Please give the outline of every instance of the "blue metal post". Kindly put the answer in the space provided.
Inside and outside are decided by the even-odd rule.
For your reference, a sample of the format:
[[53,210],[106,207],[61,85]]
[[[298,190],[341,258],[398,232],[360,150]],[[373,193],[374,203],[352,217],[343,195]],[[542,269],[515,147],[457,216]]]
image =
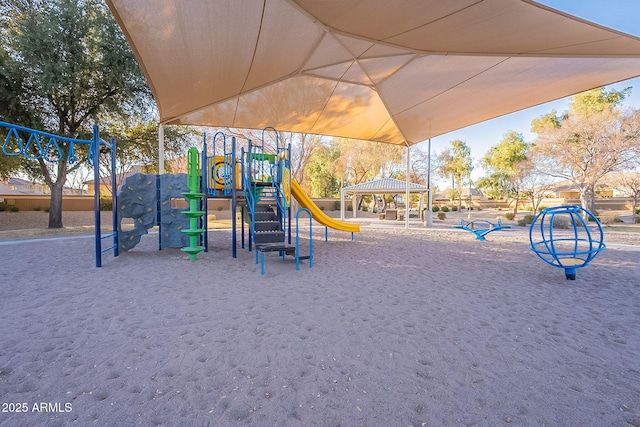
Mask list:
[[288,231],[289,238],[288,239],[288,243],[291,244],[292,224],[292,206],[291,183],[292,179],[291,172],[291,144],[289,144],[287,148],[286,160],[288,163],[286,165],[289,172],[289,195],[288,218],[289,218]]
[[299,217],[300,213],[305,212],[309,215],[309,267],[312,268],[313,260],[313,254],[312,219],[312,214],[310,210],[306,208],[302,208],[297,211],[296,216],[296,233],[295,246],[296,270],[299,270],[300,249],[299,240]]
[[[202,158],[201,165],[202,179],[201,185],[202,191],[201,191],[204,195],[202,199],[204,204],[203,208],[204,214],[204,228],[204,232],[202,238],[203,240],[204,252],[208,252],[208,188],[209,182],[207,178],[210,172],[208,165],[207,156],[207,150],[206,131],[203,137],[203,145]],[[214,143],[215,146],[215,140]]]
[[[252,184],[253,180],[252,161],[253,153],[252,140],[248,139],[248,157],[246,160],[247,168],[246,166],[249,186],[248,188],[245,188],[245,192],[249,191],[253,194],[245,199],[250,200],[250,207],[249,205],[250,214],[256,216],[254,215],[255,197],[256,193]],[[251,252],[252,248],[253,238],[255,230],[254,222],[253,218],[252,218],[248,235],[248,251]],[[257,264],[257,258],[256,261]]]
[[159,174],[157,174],[156,177],[156,221],[158,228],[159,234],[158,238],[159,250],[162,250],[162,236],[161,213],[161,192],[160,183],[161,179]]
[[112,182],[111,186],[112,190],[112,218],[113,238],[113,242],[114,257],[119,256],[119,250],[118,233],[117,229],[118,225],[117,217],[118,207],[117,188],[116,169],[116,147],[115,138],[111,137],[110,139],[111,161],[111,170]]
[[93,138],[91,147],[93,160],[94,176],[94,208],[95,230],[95,245],[96,267],[102,267],[101,233],[100,197],[100,182],[99,159],[99,146],[100,142],[99,133],[99,129],[97,125],[93,125]]
[[237,248],[236,235],[237,231],[236,220],[237,197],[236,190],[236,140],[235,135],[232,139],[232,151],[231,155],[232,159],[231,164],[231,172],[232,210],[232,254],[233,258],[237,258]]

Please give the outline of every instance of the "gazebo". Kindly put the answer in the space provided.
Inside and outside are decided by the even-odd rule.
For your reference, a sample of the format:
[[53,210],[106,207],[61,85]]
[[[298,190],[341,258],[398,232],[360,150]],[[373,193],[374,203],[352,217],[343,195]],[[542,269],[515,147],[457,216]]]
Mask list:
[[[345,204],[345,194],[353,194],[353,199],[357,199],[358,195],[383,194],[405,194],[407,191],[407,182],[390,178],[383,178],[347,187],[341,189],[340,203],[341,207],[341,220],[345,220],[345,214],[344,210]],[[421,211],[424,203],[424,194],[430,192],[427,186],[409,182],[408,193],[416,193],[420,194],[419,210]],[[406,214],[405,218],[409,219],[409,204],[407,200],[405,206]],[[353,205],[353,217],[356,218],[357,207]]]

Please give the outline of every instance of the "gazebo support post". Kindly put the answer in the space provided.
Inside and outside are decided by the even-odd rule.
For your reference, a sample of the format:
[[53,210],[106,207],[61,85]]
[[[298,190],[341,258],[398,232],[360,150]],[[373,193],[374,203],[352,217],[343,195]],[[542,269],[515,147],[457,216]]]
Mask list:
[[355,218],[356,218],[356,214],[358,206],[358,195],[357,193],[353,193],[352,198],[352,217]]

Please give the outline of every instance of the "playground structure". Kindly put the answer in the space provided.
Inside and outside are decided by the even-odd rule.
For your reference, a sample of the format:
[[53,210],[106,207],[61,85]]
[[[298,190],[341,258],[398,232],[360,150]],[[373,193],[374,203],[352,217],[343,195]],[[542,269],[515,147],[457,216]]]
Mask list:
[[[529,235],[531,248],[537,256],[550,265],[565,269],[566,280],[576,280],[576,269],[586,266],[601,250],[605,249],[602,226],[596,217],[589,211],[579,206],[558,206],[544,209],[534,218],[530,228]],[[595,227],[589,227],[588,222],[592,222]]]
[[[232,215],[232,257],[237,257],[237,223],[234,216],[240,208],[242,248],[245,248],[245,224],[247,224],[248,251],[256,250],[256,265],[261,260],[261,273],[264,274],[264,253],[269,252],[278,252],[281,256],[290,255],[295,256],[297,270],[301,259],[309,259],[310,269],[312,265],[312,219],[327,227],[351,233],[351,237],[360,230],[358,225],[342,222],[329,217],[319,209],[291,176],[290,154],[292,147],[281,144],[277,132],[274,128],[268,127],[262,131],[262,137],[259,142],[247,141],[246,147],[237,148],[237,141],[235,137],[228,138],[224,133],[218,132],[213,135],[210,152],[205,134],[202,153],[202,177],[201,182],[206,184],[202,207],[206,219],[208,198],[230,198]],[[298,220],[301,213],[306,213],[309,217],[309,255],[300,255],[300,245]],[[292,241],[293,231],[292,197],[296,199],[301,207],[296,213],[295,236],[295,245]],[[203,245],[207,251],[208,233],[205,229]],[[268,132],[274,136],[270,144],[265,140]]]
[[[262,259],[261,273],[264,274],[264,253],[277,252],[282,255],[295,255],[297,270],[300,260],[307,259],[312,268],[312,219],[325,226],[325,240],[329,240],[327,226],[351,233],[351,240],[360,229],[358,225],[341,222],[329,217],[319,209],[291,176],[290,163],[290,147],[281,146],[277,132],[272,128],[264,128],[261,142],[254,144],[248,139],[246,148],[242,147],[238,155],[235,137],[228,138],[220,131],[213,136],[213,154],[208,153],[205,133],[201,154],[195,147],[188,151],[188,174],[135,174],[125,180],[118,191],[112,191],[112,232],[102,237],[100,219],[100,170],[96,163],[102,147],[110,150],[111,187],[117,189],[115,168],[116,143],[112,137],[109,144],[100,138],[98,126],[94,126],[92,140],[66,138],[0,121],[0,127],[8,130],[2,146],[3,154],[55,162],[67,155],[69,163],[76,162],[75,145],[88,145],[88,164],[94,167],[94,208],[96,267],[102,267],[102,254],[111,249],[116,257],[120,251],[131,250],[152,227],[159,226],[159,247],[180,247],[193,260],[197,259],[197,254],[208,249],[207,210],[208,198],[231,198],[232,214],[232,257],[237,258],[237,229],[236,212],[240,209],[242,247],[245,248],[245,225],[248,225],[248,251],[256,250],[256,265]],[[299,214],[309,215],[309,254],[300,255]],[[301,207],[295,215],[295,243],[292,243],[292,196],[297,199]],[[188,202],[188,210],[173,206],[173,199],[185,197]],[[125,218],[134,218],[134,230],[123,230],[121,222]],[[270,130],[275,136],[275,142],[268,148],[264,136]],[[113,238],[113,245],[102,249],[102,240]]]
[[[312,219],[325,226],[325,240],[328,240],[327,226],[351,233],[351,239],[360,230],[358,225],[341,222],[329,217],[309,198],[296,181],[291,178],[290,163],[290,146],[286,147],[280,143],[277,132],[272,128],[265,128],[258,144],[248,140],[239,150],[236,137],[229,137],[221,131],[215,133],[210,141],[204,134],[202,151],[197,159],[197,149],[193,146],[188,152],[188,174],[169,175],[154,175],[136,174],[127,178],[118,192],[118,224],[120,248],[125,251],[133,248],[152,227],[159,226],[159,249],[166,247],[181,247],[194,261],[200,251],[208,252],[208,199],[230,199],[231,205],[232,257],[237,258],[238,237],[241,241],[241,247],[256,252],[255,263],[261,262],[261,273],[264,274],[264,254],[268,252],[278,252],[284,260],[285,255],[295,256],[297,270],[300,260],[307,259],[312,267]],[[303,212],[309,215],[309,253],[301,256],[298,220],[298,215]],[[176,198],[178,193],[187,199],[189,207],[187,211],[172,207],[172,199]],[[123,230],[120,223],[125,218],[134,218],[134,230]],[[301,209],[294,214],[291,207],[291,197],[298,199]],[[269,145],[265,139],[270,130],[275,136]],[[292,242],[294,231],[292,225],[296,215],[295,243]],[[240,215],[241,221],[236,221],[236,214]],[[238,234],[238,222],[242,228]]]
[[[476,240],[485,240],[485,236],[490,233],[498,230],[511,228],[511,225],[503,225],[501,220],[499,218],[497,224],[487,220],[474,220],[467,222],[462,218],[460,225],[453,226],[453,228],[459,228],[470,232],[476,235]],[[475,227],[480,226],[479,229]]]
[[[117,198],[114,190],[112,197],[112,232],[104,235],[101,232],[100,201],[100,187],[101,183],[99,161],[101,147],[109,149],[110,155],[111,183],[112,188],[116,188],[116,176],[115,172],[116,154],[116,141],[112,138],[107,142],[101,139],[98,126],[94,125],[92,129],[92,139],[81,139],[64,137],[0,121],[0,128],[4,128],[7,132],[2,145],[2,150],[5,155],[15,157],[22,156],[28,159],[41,159],[50,163],[55,163],[65,158],[70,165],[77,161],[75,145],[88,146],[87,155],[88,164],[93,167],[94,175],[94,207],[95,257],[96,267],[102,267],[102,254],[112,249],[115,258],[119,255],[119,251],[117,227]],[[113,238],[112,246],[102,248],[102,240]]]

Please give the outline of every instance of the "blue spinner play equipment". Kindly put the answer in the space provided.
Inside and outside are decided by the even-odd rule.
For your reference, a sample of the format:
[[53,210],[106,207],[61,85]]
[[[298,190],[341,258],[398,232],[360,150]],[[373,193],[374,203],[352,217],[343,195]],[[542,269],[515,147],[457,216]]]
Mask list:
[[541,259],[550,265],[557,267],[564,268],[566,280],[575,280],[577,268],[586,266],[599,252],[605,248],[602,226],[596,217],[589,211],[579,206],[559,206],[544,209],[534,218],[529,233],[531,248]]
[[470,232],[476,235],[476,240],[485,240],[485,236],[493,231],[497,231],[503,229],[512,228],[508,225],[503,225],[500,219],[498,220],[497,224],[487,220],[475,220],[467,222],[462,218],[460,225],[453,226],[453,228],[459,228]]

